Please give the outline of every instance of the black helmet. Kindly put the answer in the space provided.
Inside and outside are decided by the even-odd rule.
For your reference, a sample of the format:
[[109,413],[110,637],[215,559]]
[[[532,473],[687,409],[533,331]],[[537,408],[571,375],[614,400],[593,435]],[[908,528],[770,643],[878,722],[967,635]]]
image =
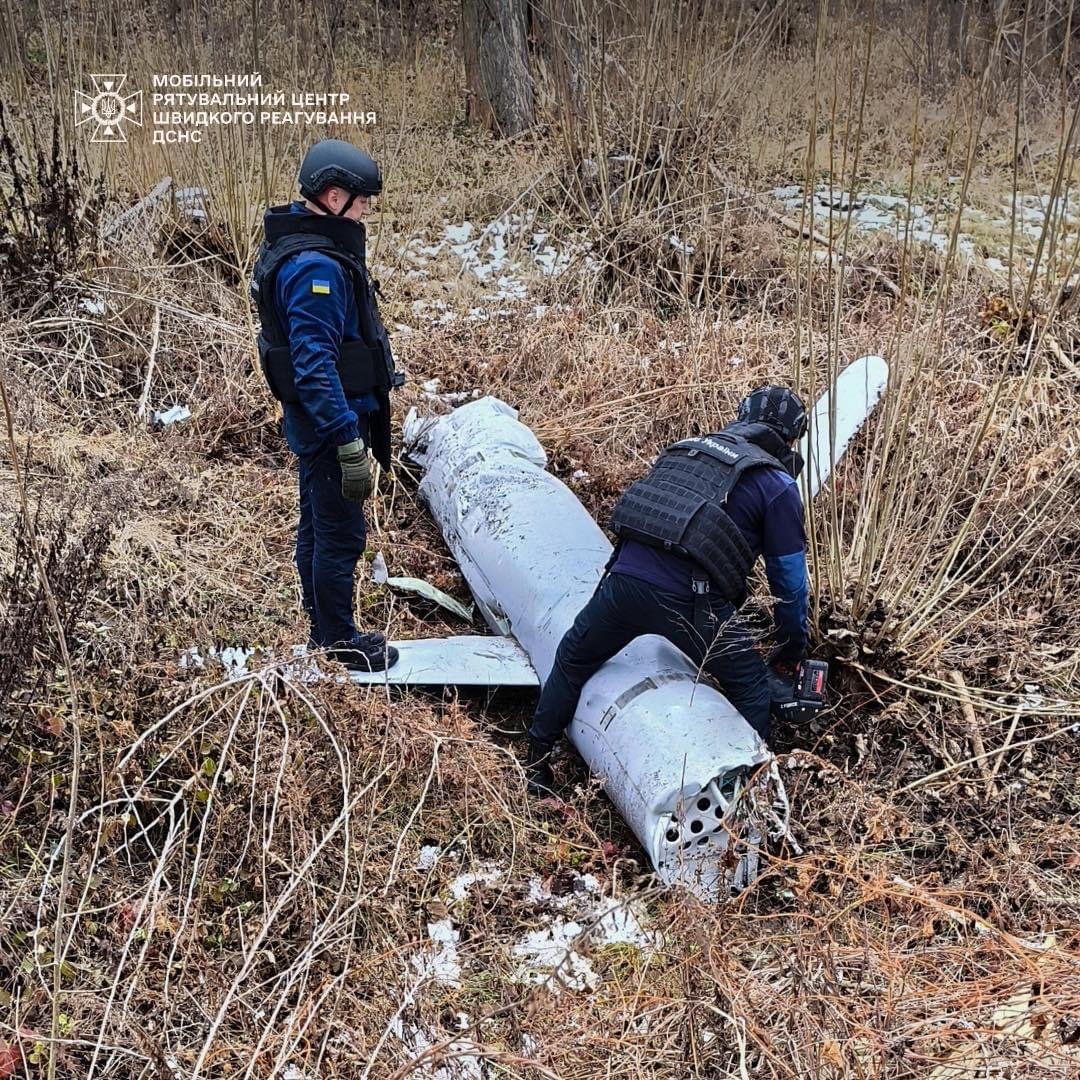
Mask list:
[[313,145],[305,155],[299,171],[299,185],[301,195],[312,200],[329,185],[339,185],[354,196],[377,196],[381,190],[381,177],[377,163],[364,151],[343,140],[325,139]]
[[801,398],[789,388],[772,385],[768,385],[757,389],[745,397],[739,404],[737,418],[741,422],[762,423],[774,429],[787,441],[797,440],[805,434],[808,422],[807,411]]

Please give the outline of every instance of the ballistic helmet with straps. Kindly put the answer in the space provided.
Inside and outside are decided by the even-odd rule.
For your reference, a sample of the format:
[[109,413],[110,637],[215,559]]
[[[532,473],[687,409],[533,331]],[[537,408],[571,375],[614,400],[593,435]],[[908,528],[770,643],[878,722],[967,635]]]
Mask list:
[[381,177],[378,165],[366,152],[345,141],[337,139],[325,139],[311,146],[305,155],[299,171],[299,186],[301,195],[316,204],[328,214],[328,209],[319,199],[319,194],[332,184],[349,192],[350,197],[336,216],[343,216],[357,196],[377,196],[381,191]]
[[806,433],[808,421],[807,410],[801,398],[790,388],[773,385],[767,385],[757,389],[745,397],[739,404],[737,416],[738,420],[745,423],[762,423],[774,429],[787,441],[791,442],[801,438]]

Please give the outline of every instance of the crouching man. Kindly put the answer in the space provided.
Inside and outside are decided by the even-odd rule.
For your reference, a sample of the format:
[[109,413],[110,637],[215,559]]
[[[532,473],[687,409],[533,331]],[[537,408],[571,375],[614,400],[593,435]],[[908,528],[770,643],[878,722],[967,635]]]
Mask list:
[[310,643],[355,670],[382,670],[396,662],[397,652],[379,632],[359,632],[353,619],[354,571],[367,543],[363,504],[371,492],[370,450],[385,469],[390,469],[390,389],[400,384],[366,262],[365,220],[382,185],[378,166],[368,154],[346,142],[328,138],[309,148],[299,172],[300,200],[270,208],[264,218],[265,237],[252,272],[251,290],[261,321],[258,347],[261,365],[272,393],[283,405],[285,437],[299,464],[299,517],[295,553],[304,607],[310,623]]
[[530,728],[526,775],[533,794],[552,788],[551,752],[573,717],[582,687],[602,665],[639,635],[663,635],[713,678],[727,698],[764,740],[770,736],[770,673],[738,611],[746,597],[748,576],[757,557],[763,555],[771,591],[776,599],[773,648],[767,663],[788,686],[806,649],[808,596],[803,509],[796,478],[803,464],[794,447],[807,428],[807,410],[797,394],[785,387],[767,386],[750,393],[739,405],[737,419],[715,434],[685,439],[664,449],[647,476],[631,485],[617,504],[611,522],[617,547],[598,588],[561,641]]

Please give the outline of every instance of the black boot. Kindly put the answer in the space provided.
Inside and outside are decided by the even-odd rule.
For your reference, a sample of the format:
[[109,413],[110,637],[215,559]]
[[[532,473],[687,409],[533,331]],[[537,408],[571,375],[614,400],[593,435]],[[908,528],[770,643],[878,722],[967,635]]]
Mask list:
[[543,797],[553,794],[554,778],[550,762],[553,749],[552,745],[530,738],[525,769],[528,793],[535,797]]
[[380,633],[364,633],[357,636],[353,641],[337,646],[329,650],[330,657],[343,663],[348,669],[360,672],[380,671],[392,667],[398,659],[399,653],[397,649],[387,643],[385,636]]

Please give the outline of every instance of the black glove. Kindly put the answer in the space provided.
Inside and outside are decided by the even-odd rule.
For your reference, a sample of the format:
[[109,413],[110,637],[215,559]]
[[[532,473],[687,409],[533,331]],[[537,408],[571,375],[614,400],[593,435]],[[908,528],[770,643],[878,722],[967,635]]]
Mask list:
[[337,457],[341,468],[342,478],[341,488],[343,497],[348,501],[362,503],[371,495],[372,487],[371,471],[368,451],[362,439],[357,439],[337,447]]

